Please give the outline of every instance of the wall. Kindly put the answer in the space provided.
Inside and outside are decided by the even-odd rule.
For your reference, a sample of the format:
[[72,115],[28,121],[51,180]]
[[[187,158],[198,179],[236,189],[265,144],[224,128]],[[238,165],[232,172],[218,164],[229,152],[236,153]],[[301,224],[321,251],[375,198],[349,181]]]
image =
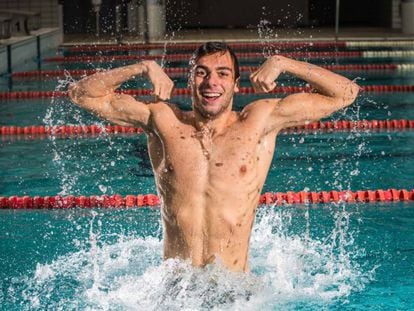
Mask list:
[[166,4],[167,22],[170,29],[207,27],[222,28],[256,28],[260,21],[264,19],[270,21],[272,25],[276,26],[295,27],[308,24],[308,0],[292,0],[288,1],[276,0],[230,0],[222,1],[200,0],[168,0]]
[[41,27],[48,27],[55,28],[59,27],[59,6],[57,0],[0,0],[0,9],[12,9],[29,11],[40,12],[41,14]]
[[74,0],[70,1],[64,1],[63,8],[63,17],[64,33],[95,33],[95,16],[93,12],[93,8],[90,1],[80,0]]
[[341,10],[340,19],[340,24],[343,26],[363,26],[386,27],[392,27],[392,0],[342,0],[340,6]]
[[[69,0],[63,2],[64,20],[64,31],[66,34],[73,33],[96,33],[96,15],[90,0]],[[127,5],[128,0],[102,0],[102,3],[100,7],[100,18],[99,16],[100,30],[102,35],[114,35],[116,31],[115,19],[115,8],[117,4],[122,4],[122,22],[123,20],[122,29],[126,28],[127,24],[127,20],[126,19],[128,6]]]
[[401,28],[401,14],[400,10],[401,0],[392,0],[392,28],[397,29]]
[[[194,28],[256,28],[260,21],[264,19],[270,21],[273,26],[293,27],[304,26],[323,26],[333,25],[334,21],[333,17],[336,0],[227,0],[223,1],[203,0],[166,0],[167,21],[169,29]],[[377,26],[398,28],[400,24],[399,15],[399,0],[341,0],[341,26]],[[59,27],[59,0],[0,0],[0,9],[16,9],[36,11],[41,13],[41,27]],[[91,9],[90,0],[68,0],[63,2],[65,7],[65,28],[70,32],[94,32],[95,24],[94,15]],[[122,0],[103,0],[101,25],[103,31],[111,33],[114,27],[113,8],[115,3]]]
[[[229,0],[223,1],[201,0],[167,0],[167,22],[169,29],[214,27],[218,28],[222,27],[233,28],[257,28],[258,23],[263,19],[270,21],[272,26],[292,27],[309,26],[333,27],[335,20],[336,0],[291,0],[287,1],[279,0]],[[340,26],[392,27],[396,4],[396,0],[340,0]]]

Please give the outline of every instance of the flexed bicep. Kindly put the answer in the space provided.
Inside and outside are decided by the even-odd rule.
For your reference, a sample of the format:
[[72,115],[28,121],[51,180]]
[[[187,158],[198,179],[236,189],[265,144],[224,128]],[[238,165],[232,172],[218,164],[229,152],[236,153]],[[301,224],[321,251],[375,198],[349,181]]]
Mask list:
[[82,88],[77,88],[75,84],[69,88],[69,95],[73,102],[79,106],[89,111],[102,118],[121,126],[140,126],[147,130],[149,126],[150,112],[149,105],[141,101],[136,100],[135,98],[129,95],[117,93],[110,93],[106,95],[95,97],[88,96],[82,92]]
[[68,92],[71,100],[79,106],[88,110],[105,119],[117,124],[127,126],[140,126],[145,129],[149,129],[150,112],[149,105],[128,95],[119,93],[116,90],[123,82],[135,77],[143,75],[149,77],[154,86],[154,94],[158,99],[166,99],[170,97],[173,86],[173,83],[163,71],[161,67],[153,61],[143,61],[136,64],[96,73],[90,76],[86,77],[70,86]]
[[337,99],[318,94],[300,93],[290,95],[278,101],[274,107],[269,122],[271,126],[282,128],[297,126],[320,120],[321,119],[327,117],[339,109],[341,105]]
[[305,124],[305,123],[319,120],[330,115],[336,111],[352,104],[358,95],[359,87],[355,82],[337,74],[317,66],[303,62],[276,55],[268,59],[255,74],[251,75],[256,90],[261,90],[268,91],[274,87],[273,80],[279,73],[283,72],[292,75],[309,83],[316,93],[301,93],[290,95],[280,100],[276,99],[269,99],[274,105],[266,123],[267,127],[267,132],[283,128]]
[[124,94],[120,94],[114,93],[109,101],[104,103],[105,111],[101,111],[101,116],[110,121],[119,125],[128,126],[139,126],[146,130],[150,130],[150,118],[151,112],[150,105],[143,102],[137,100],[131,96]]

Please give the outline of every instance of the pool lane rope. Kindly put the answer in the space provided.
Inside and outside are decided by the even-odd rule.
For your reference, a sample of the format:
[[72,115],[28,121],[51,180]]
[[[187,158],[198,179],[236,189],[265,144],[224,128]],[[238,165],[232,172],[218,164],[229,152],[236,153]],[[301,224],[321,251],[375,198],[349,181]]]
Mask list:
[[[414,64],[349,64],[347,65],[320,65],[320,67],[333,71],[404,71],[402,72],[410,71],[414,71]],[[13,78],[44,78],[81,77],[90,75],[102,70],[87,70],[82,69],[78,70],[49,70],[27,71],[11,73]],[[189,73],[188,68],[172,67],[174,68],[164,68],[165,73],[176,76],[178,75],[185,76]],[[260,67],[254,66],[240,66],[240,72],[246,73],[252,73]]]
[[[61,56],[49,57],[44,59],[45,62],[58,62],[62,63],[85,62],[110,62],[114,61],[141,60],[157,60],[162,59],[172,61],[187,61],[191,58],[191,54],[160,54],[158,55],[111,55],[89,56]],[[340,51],[338,52],[301,52],[279,53],[279,55],[295,58],[313,58],[311,59],[328,58],[361,57],[361,52],[355,51]],[[261,59],[266,56],[262,53],[256,52],[251,52],[247,53],[237,53],[237,57],[240,59]]]
[[[96,135],[103,133],[112,134],[138,134],[143,133],[142,128],[113,125],[100,125],[95,124],[91,125],[81,125],[35,126],[0,126],[0,136],[7,136],[23,135],[28,136],[42,136],[51,135],[64,137],[69,136]],[[314,122],[301,126],[294,127],[282,130],[280,134],[293,134],[315,132],[353,131],[388,131],[392,130],[397,131],[401,131],[409,129],[414,129],[414,120],[397,120],[349,120],[327,121],[324,122],[320,121]]]
[[[68,95],[66,91],[14,91],[12,92],[0,92],[0,100],[12,100],[31,99],[52,98],[67,97]],[[376,93],[401,92],[414,92],[414,85],[364,85],[359,87],[362,92]],[[305,92],[312,92],[313,88],[305,86],[278,86],[272,91],[266,94],[283,94]],[[128,89],[126,90],[118,90],[117,92],[134,96],[152,96],[152,90],[148,89]],[[191,90],[188,88],[175,88],[172,92],[172,96],[186,96],[191,95]],[[256,93],[253,87],[240,87],[238,94],[246,94],[265,95],[262,93]]]
[[[277,54],[279,55],[294,58],[316,59],[335,58],[405,58],[414,56],[414,51],[404,50],[400,51],[337,51],[333,52],[329,51],[292,52],[283,52]],[[161,59],[171,61],[187,61],[191,58],[191,54],[160,54],[158,55],[110,55],[88,56],[61,56],[49,57],[44,59],[45,62],[58,62],[62,63],[85,62],[110,62],[114,61],[141,60],[157,60]],[[244,53],[235,53],[239,59],[261,59],[267,56],[263,53],[259,52],[248,52]]]
[[[230,47],[235,50],[262,49],[266,48],[283,49],[314,48],[344,48],[395,47],[414,47],[414,40],[364,41],[294,41],[282,41],[278,37],[274,42],[267,40],[264,42],[226,42]],[[126,43],[121,45],[117,44],[97,44],[93,45],[87,44],[83,44],[79,46],[61,46],[61,50],[71,52],[114,51],[152,50],[156,49],[161,50],[187,50],[193,51],[202,44],[198,43],[172,43],[166,44],[130,44]]]
[[[123,196],[116,194],[109,196],[110,195],[74,196],[70,195],[66,196],[18,196],[0,196],[0,209],[66,209],[78,207],[79,208],[126,208],[150,206],[159,206],[161,202],[159,197],[154,194],[129,195]],[[304,204],[351,203],[386,202],[414,201],[414,189],[410,190],[402,189],[390,189],[385,190],[333,191],[310,192],[306,191],[295,192],[291,191],[283,192],[268,192],[261,195],[258,203],[268,205],[297,204]]]

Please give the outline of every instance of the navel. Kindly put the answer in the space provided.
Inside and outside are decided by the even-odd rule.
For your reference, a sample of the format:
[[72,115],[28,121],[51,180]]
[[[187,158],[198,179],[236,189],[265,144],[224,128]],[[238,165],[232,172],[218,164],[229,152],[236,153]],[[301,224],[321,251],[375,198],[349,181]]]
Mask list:
[[210,264],[210,263],[214,262],[215,258],[216,258],[215,255],[212,255],[206,259],[206,264]]

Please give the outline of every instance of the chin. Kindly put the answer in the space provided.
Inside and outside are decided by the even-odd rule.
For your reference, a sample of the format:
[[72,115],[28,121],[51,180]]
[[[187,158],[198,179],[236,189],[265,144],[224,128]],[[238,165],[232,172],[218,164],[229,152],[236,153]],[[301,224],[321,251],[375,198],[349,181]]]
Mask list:
[[205,118],[210,119],[214,119],[214,118],[219,116],[220,115],[225,111],[225,107],[220,108],[216,109],[204,109],[204,107],[195,107],[196,110]]

